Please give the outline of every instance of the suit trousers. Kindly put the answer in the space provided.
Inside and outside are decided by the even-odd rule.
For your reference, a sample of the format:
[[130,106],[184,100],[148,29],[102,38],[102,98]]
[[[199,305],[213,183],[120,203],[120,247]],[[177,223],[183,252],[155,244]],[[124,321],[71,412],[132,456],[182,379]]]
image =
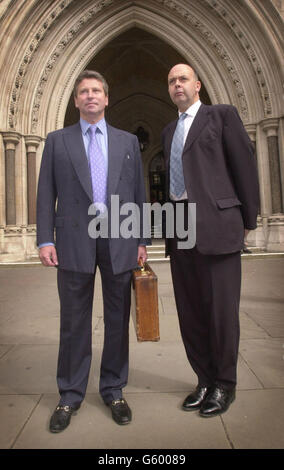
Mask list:
[[198,378],[199,385],[204,386],[220,385],[225,388],[230,389],[235,387],[237,380],[237,364],[240,332],[239,321],[239,310],[241,279],[241,259],[240,252],[217,255],[206,255],[199,252],[197,247],[190,249],[179,249],[177,244],[178,239],[176,235],[169,242],[170,259],[175,298],[181,333],[186,353],[189,361]]
[[[92,356],[92,318],[95,272],[91,274],[69,271],[58,269],[58,289],[60,301],[60,342],[57,373],[57,382],[60,395],[60,405],[66,405],[79,407],[86,393]],[[104,343],[101,362],[99,391],[106,404],[122,397],[122,388],[127,384],[129,363],[129,322],[131,291],[131,270],[114,276],[110,256],[108,239],[97,238],[96,243],[96,265],[100,270],[102,285],[104,313]]]

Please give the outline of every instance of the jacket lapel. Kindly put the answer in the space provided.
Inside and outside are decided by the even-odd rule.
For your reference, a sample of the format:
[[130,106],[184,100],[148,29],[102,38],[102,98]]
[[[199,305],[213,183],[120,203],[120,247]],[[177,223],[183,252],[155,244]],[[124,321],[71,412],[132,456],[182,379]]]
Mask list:
[[93,200],[92,184],[90,172],[87,158],[84,145],[80,123],[78,123],[66,129],[64,135],[64,140],[66,147],[74,168],[77,174],[81,184],[91,201]]
[[177,124],[178,120],[177,118],[176,120],[169,124],[169,127],[165,137],[165,141],[164,152],[166,161],[166,165],[170,158],[171,148],[171,147],[174,134]]
[[[208,121],[208,115],[209,111],[208,106],[202,104],[199,109],[195,117],[188,133],[186,141],[184,146],[183,153],[189,150],[189,149],[195,140],[199,135]],[[171,146],[175,130],[177,125],[178,119],[174,120],[169,126],[165,141],[165,153],[166,161],[170,159]]]
[[208,121],[208,115],[209,111],[208,106],[202,104],[199,109],[195,117],[188,133],[188,134],[184,147],[183,153],[189,150],[191,146],[195,140],[199,135]]
[[125,155],[123,143],[122,135],[119,130],[114,128],[107,124],[108,136],[108,190],[107,188],[108,196],[108,201],[110,201],[110,196],[115,193],[120,176],[123,162]]

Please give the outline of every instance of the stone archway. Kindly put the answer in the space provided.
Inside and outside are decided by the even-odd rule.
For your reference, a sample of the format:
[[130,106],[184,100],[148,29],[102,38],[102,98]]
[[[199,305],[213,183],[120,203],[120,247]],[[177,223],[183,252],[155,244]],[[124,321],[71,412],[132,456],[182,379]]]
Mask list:
[[[161,150],[161,133],[166,124],[176,118],[177,112],[169,97],[167,87],[167,75],[170,68],[175,64],[186,60],[183,56],[165,42],[149,32],[136,27],[128,29],[112,40],[91,59],[86,68],[99,71],[104,75],[110,87],[110,102],[106,112],[107,121],[112,125],[135,134],[140,127],[147,136],[147,144],[142,147],[141,151],[144,169],[147,199],[151,200],[152,181],[150,175],[150,163],[154,154]],[[78,112],[74,105],[74,100],[71,94],[65,116],[64,125],[70,125],[77,121],[79,117]],[[204,103],[210,104],[210,100],[205,87],[202,87],[201,98]]]
[[[275,249],[283,248],[284,242],[283,193],[284,155],[280,143],[283,139],[284,128],[281,104],[283,73],[283,57],[280,40],[283,21],[271,2],[249,1],[239,3],[238,8],[222,0],[198,0],[179,2],[174,0],[118,1],[108,0],[92,1],[55,0],[51,2],[31,0],[24,2],[18,0],[2,6],[1,12],[1,38],[7,38],[0,53],[1,74],[3,79],[3,91],[1,99],[1,108],[7,111],[0,116],[1,141],[1,169],[0,177],[3,184],[0,193],[0,260],[22,259],[36,253],[35,244],[35,228],[33,215],[35,194],[35,186],[46,132],[62,127],[75,78],[82,69],[112,41],[134,27],[151,34],[170,46],[196,68],[213,104],[222,102],[236,105],[247,129],[256,146],[260,181],[261,210],[259,220],[259,228],[253,235],[255,244],[264,248]],[[139,121],[143,127],[144,119],[140,115]],[[150,100],[152,108],[156,100]]]

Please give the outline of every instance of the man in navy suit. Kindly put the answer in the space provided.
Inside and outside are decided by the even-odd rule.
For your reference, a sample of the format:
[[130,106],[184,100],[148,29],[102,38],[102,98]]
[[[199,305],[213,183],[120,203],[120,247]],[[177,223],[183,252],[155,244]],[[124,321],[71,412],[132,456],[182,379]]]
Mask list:
[[184,217],[188,217],[188,203],[196,203],[196,245],[188,250],[180,246],[185,244],[178,239],[179,232],[166,241],[166,253],[170,255],[171,269],[176,303],[182,337],[188,359],[198,378],[198,386],[185,400],[182,407],[185,411],[198,410],[202,417],[215,416],[227,410],[235,397],[237,359],[239,340],[239,308],[241,277],[241,253],[245,236],[251,229],[255,229],[259,204],[256,162],[252,145],[235,107],[230,105],[205,106],[200,102],[199,95],[201,84],[194,69],[186,64],[177,64],[170,71],[168,77],[169,94],[179,113],[179,119],[169,124],[162,133],[167,179],[167,194],[174,207],[176,216],[179,212],[176,207],[183,205]]
[[[74,125],[48,134],[43,154],[38,186],[37,209],[37,238],[40,259],[45,266],[57,266],[58,287],[60,302],[60,344],[58,360],[57,378],[60,400],[50,420],[50,432],[60,432],[68,426],[73,412],[79,408],[86,392],[91,361],[92,333],[91,323],[95,273],[98,265],[101,274],[103,295],[105,333],[100,375],[100,393],[105,404],[110,406],[113,418],[119,425],[131,422],[131,410],[122,395],[122,389],[127,384],[129,339],[128,335],[131,285],[131,273],[141,258],[143,262],[147,259],[146,240],[139,236],[125,237],[118,230],[117,226],[111,229],[109,221],[113,219],[118,226],[127,218],[117,211],[123,203],[134,203],[141,212],[145,197],[144,179],[139,144],[136,136],[108,125],[104,118],[105,108],[108,104],[108,86],[103,76],[96,72],[84,70],[75,82],[74,91],[75,106],[80,110],[80,121]],[[116,196],[115,213],[110,216],[105,227],[105,215],[112,212],[113,196]],[[90,229],[94,220],[92,216],[101,213],[95,232]],[[96,194],[98,189],[104,191],[105,199],[101,200]],[[100,210],[95,209],[89,208],[92,203],[98,203]],[[100,224],[109,230],[107,235],[100,230]],[[54,240],[54,228],[57,234]]]

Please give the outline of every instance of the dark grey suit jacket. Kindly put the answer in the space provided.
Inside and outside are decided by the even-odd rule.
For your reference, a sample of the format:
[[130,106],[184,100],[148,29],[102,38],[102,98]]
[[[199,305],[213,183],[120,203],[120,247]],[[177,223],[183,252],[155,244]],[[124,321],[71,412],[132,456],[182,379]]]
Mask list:
[[[74,125],[48,134],[43,154],[39,178],[37,201],[37,243],[55,242],[60,268],[73,271],[90,273],[94,272],[96,261],[96,239],[91,238],[88,233],[88,226],[94,215],[88,215],[89,206],[92,202],[92,188],[91,177],[81,131],[80,122]],[[143,172],[140,152],[137,137],[129,133],[107,125],[108,135],[108,179],[107,192],[109,205],[112,195],[119,195],[120,203],[135,202],[142,212],[142,206],[145,201],[145,193]],[[113,270],[115,274],[135,268],[137,264],[137,255],[138,245],[148,243],[143,237],[124,239],[121,235],[117,238],[110,238],[110,252]],[[120,222],[127,217],[120,215]],[[140,233],[144,233],[141,222]],[[54,240],[54,228],[57,234]]]
[[[232,253],[243,249],[244,229],[255,229],[259,205],[259,192],[256,161],[252,144],[245,130],[236,108],[230,105],[217,105],[207,106],[202,103],[189,131],[182,155],[185,186],[187,191],[189,202],[196,203],[196,245],[199,251],[204,254],[219,254]],[[169,189],[169,167],[172,138],[177,124],[177,120],[168,125],[164,130],[162,136],[165,161],[167,172],[167,194]]]

